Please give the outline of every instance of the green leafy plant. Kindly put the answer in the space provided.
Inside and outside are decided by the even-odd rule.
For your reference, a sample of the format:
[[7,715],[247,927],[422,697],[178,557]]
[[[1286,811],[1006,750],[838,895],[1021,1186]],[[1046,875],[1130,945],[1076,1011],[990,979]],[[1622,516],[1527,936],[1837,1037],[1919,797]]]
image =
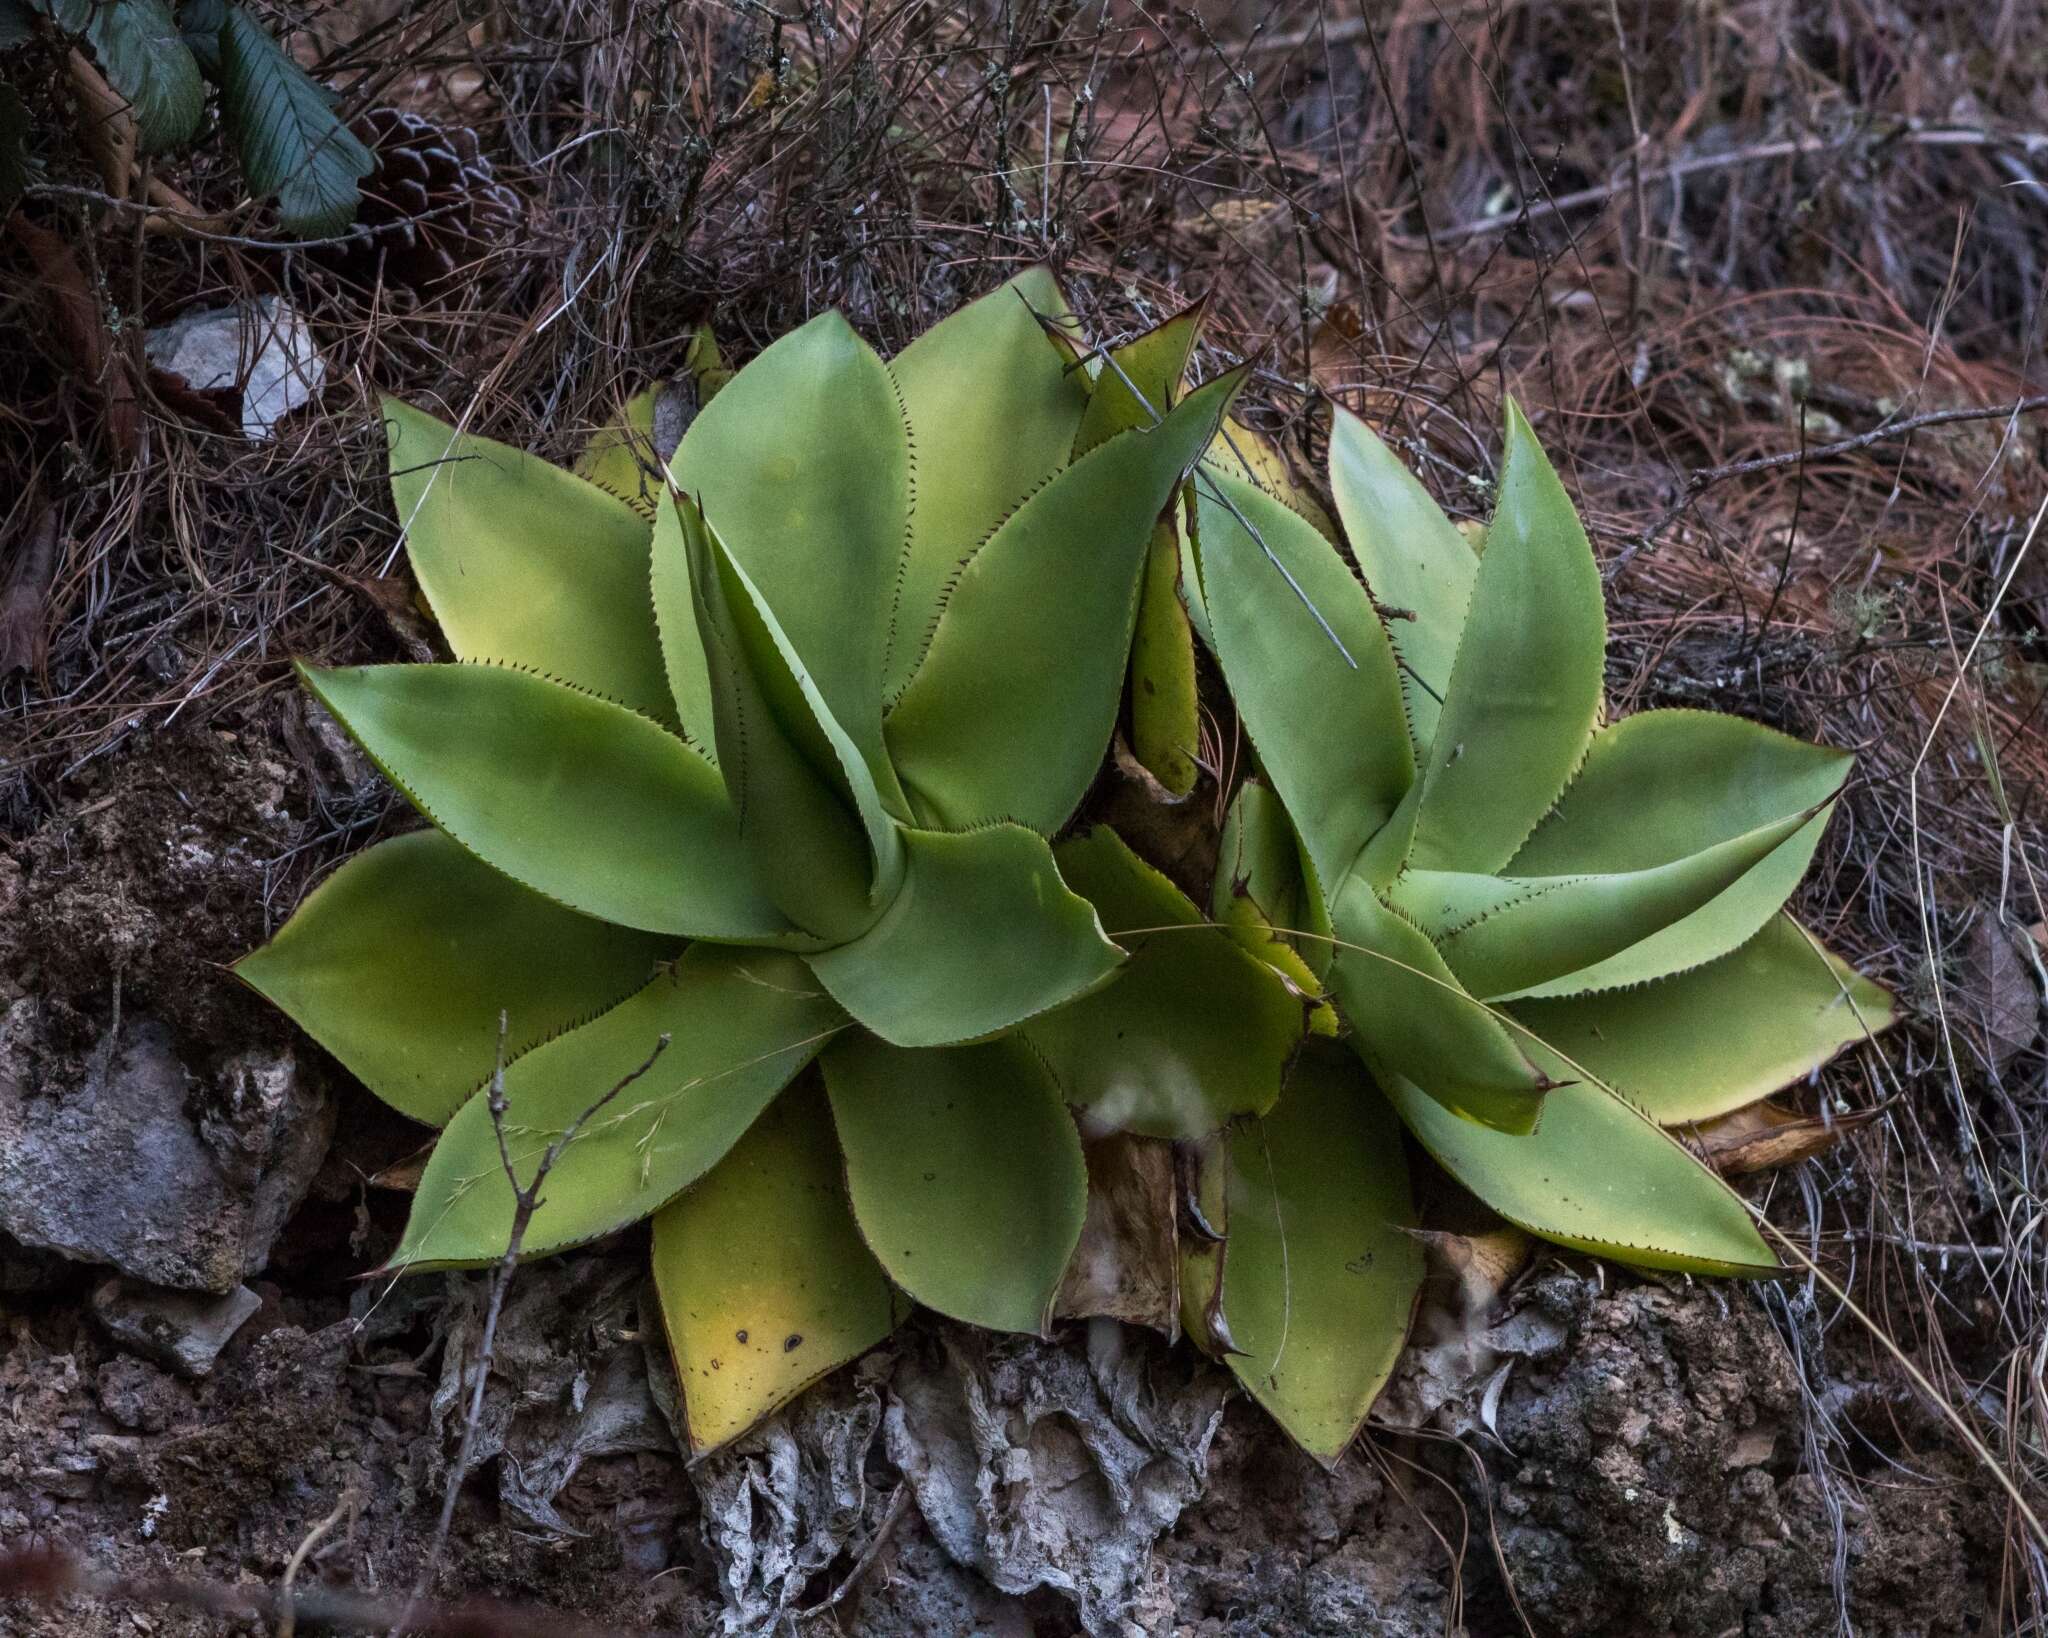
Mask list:
[[1186,538],[1189,601],[1220,662],[1264,773],[1235,798],[1211,909],[1253,949],[1321,980],[1347,1023],[1349,1052],[1319,1044],[1274,1113],[1205,1146],[1196,1196],[1211,1234],[1188,1247],[1182,1279],[1186,1323],[1308,1449],[1329,1458],[1350,1441],[1391,1369],[1421,1275],[1395,1118],[1448,1173],[1511,1222],[1561,1244],[1651,1268],[1764,1275],[1779,1267],[1742,1201],[1669,1132],[1755,1101],[1891,1021],[1891,998],[1823,950],[1781,907],[1808,867],[1850,759],[1735,717],[1656,709],[1603,725],[1604,613],[1600,579],[1582,526],[1526,421],[1510,404],[1497,508],[1477,549],[1364,423],[1339,410],[1331,439],[1330,483],[1359,574],[1282,488],[1208,462]]
[[[990,1328],[1043,1331],[1083,1226],[1089,1185],[1080,1129],[1192,1138],[1272,1108],[1303,1017],[1292,989],[1103,827],[1052,845],[1095,777],[1114,727],[1154,527],[1239,386],[1236,372],[1193,391],[1161,417],[1128,415],[1048,339],[1041,321],[1065,313],[1057,285],[1037,271],[953,316],[885,365],[835,313],[811,321],[729,377],[691,425],[647,504],[623,459],[644,402],[586,452],[587,479],[389,403],[393,491],[415,574],[458,662],[304,671],[308,685],[435,828],[381,843],[342,866],[239,971],[397,1109],[444,1128],[424,1172],[394,1268],[488,1265],[506,1254],[522,1189],[566,1132],[521,1249],[556,1252],[654,1213],[654,1271],[696,1446],[715,1446],[887,1332],[907,1297]],[[666,1037],[669,1047],[612,1102],[591,1109]],[[507,1020],[501,1104],[488,1093],[501,1014]]]
[[[218,89],[221,122],[255,198],[275,198],[282,227],[295,236],[339,234],[355,217],[358,182],[375,168],[372,154],[337,117],[333,99],[246,10],[225,0],[187,0],[174,11],[167,0],[0,0],[0,52],[31,40],[39,20],[55,37],[89,50],[91,62],[75,57],[71,69],[87,104],[87,142],[98,154],[110,185],[125,193],[131,158],[179,147],[197,136],[205,116],[208,83]],[[0,186],[11,170],[22,185],[27,125],[0,118]],[[15,93],[0,85],[0,113]]]

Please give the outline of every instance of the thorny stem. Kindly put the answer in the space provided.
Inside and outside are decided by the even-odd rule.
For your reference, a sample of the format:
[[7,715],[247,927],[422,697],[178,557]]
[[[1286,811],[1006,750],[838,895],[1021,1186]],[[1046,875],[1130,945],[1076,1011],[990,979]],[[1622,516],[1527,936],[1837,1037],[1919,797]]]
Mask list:
[[545,1183],[554,1165],[586,1124],[629,1087],[644,1077],[671,1043],[671,1035],[663,1033],[646,1059],[582,1112],[552,1142],[542,1156],[531,1183],[521,1187],[506,1137],[504,1080],[508,1018],[501,1009],[495,1058],[486,1101],[501,1161],[515,1204],[507,1247],[494,1272],[479,1343],[461,1441],[448,1478],[428,1556],[387,1638],[401,1638],[435,1579],[451,1532],[454,1513],[468,1470],[480,1426],[484,1395],[502,1308]]

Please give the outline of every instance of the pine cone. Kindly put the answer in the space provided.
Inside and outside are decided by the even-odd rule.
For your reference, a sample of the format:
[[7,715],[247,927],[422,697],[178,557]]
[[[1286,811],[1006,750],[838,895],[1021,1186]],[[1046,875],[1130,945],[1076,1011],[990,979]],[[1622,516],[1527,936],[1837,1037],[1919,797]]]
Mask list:
[[352,281],[429,291],[479,259],[515,229],[522,215],[518,195],[495,179],[490,161],[481,154],[474,132],[464,127],[441,127],[411,111],[382,106],[366,112],[351,128],[377,157],[378,167],[362,184],[357,226],[370,231],[329,252],[328,263]]

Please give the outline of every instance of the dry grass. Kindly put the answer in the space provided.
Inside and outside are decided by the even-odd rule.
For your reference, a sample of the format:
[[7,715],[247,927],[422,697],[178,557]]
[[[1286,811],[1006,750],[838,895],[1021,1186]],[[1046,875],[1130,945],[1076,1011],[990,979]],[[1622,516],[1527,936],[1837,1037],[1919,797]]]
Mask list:
[[[2040,924],[2048,572],[2029,523],[2048,486],[2041,418],[1963,423],[1687,490],[1688,473],[1868,431],[1898,416],[2038,392],[2042,280],[2048,276],[2048,24],[2011,0],[1407,3],[1357,18],[1319,5],[979,4],[524,0],[466,28],[450,0],[389,12],[346,0],[302,15],[305,48],[364,105],[383,98],[475,124],[529,221],[439,304],[394,304],[343,288],[302,252],[140,237],[64,196],[30,206],[81,244],[124,326],[248,291],[285,288],[315,316],[335,379],[321,406],[263,448],[188,430],[145,402],[145,457],[112,462],[90,387],[47,349],[32,290],[10,281],[0,319],[0,542],[23,542],[45,501],[62,520],[43,672],[0,681],[0,816],[19,830],[63,803],[66,778],[129,735],[278,686],[287,655],[388,656],[395,640],[360,583],[393,561],[374,392],[434,401],[478,430],[565,458],[633,385],[677,368],[691,325],[707,316],[736,355],[833,303],[887,349],[1030,260],[1058,262],[1090,322],[1111,334],[1206,290],[1217,356],[1256,356],[1259,413],[1312,460],[1320,395],[1339,396],[1387,425],[1457,512],[1484,514],[1502,392],[1528,403],[1610,565],[1614,704],[1710,703],[1860,751],[1859,773],[1804,900],[1820,932],[1909,997],[1918,1022],[1830,1075],[1816,1096],[1887,1105],[1887,1119],[1776,1186],[1773,1215],[1847,1283],[2037,1493],[2048,1439],[2048,1269],[2041,1233],[2048,1186],[2040,1042],[2003,1057],[1988,1032],[1977,928]],[[1917,1472],[1922,1434],[1831,1420],[1827,1384],[1891,1374],[1881,1350],[1821,1291],[1777,1302],[1815,1389],[1811,1458],[1847,1492],[1869,1453]],[[2042,1616],[2048,1568],[2016,1525],[2001,1597],[2013,1631]],[[232,205],[234,180],[204,151],[184,179],[202,203]],[[379,815],[342,816],[306,866]]]

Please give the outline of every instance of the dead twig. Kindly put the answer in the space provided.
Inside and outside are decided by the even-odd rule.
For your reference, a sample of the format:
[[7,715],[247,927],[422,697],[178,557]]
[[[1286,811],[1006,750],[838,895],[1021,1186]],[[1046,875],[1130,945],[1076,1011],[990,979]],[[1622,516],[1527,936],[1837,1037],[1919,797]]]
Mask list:
[[295,1638],[298,1610],[293,1600],[293,1589],[298,1575],[316,1547],[352,1509],[356,1502],[355,1489],[351,1486],[346,1488],[333,1510],[309,1530],[287,1563],[280,1584],[278,1596],[284,1607],[278,1618],[276,1638]]
[[807,1621],[829,1612],[850,1595],[870,1569],[882,1549],[909,1508],[913,1496],[907,1481],[900,1484],[874,1533],[844,1578],[832,1592],[816,1603],[793,1612],[797,1622]]
[[508,1016],[501,1010],[495,1063],[486,1099],[503,1169],[516,1202],[506,1250],[494,1271],[475,1363],[470,1398],[458,1451],[449,1474],[433,1539],[411,1593],[389,1628],[388,1638],[400,1638],[411,1624],[412,1611],[423,1603],[437,1573],[451,1532],[454,1513],[469,1466],[481,1422],[484,1394],[504,1300],[517,1266],[526,1233],[541,1201],[541,1192],[556,1162],[588,1121],[649,1072],[672,1040],[664,1032],[646,1059],[577,1116],[547,1147],[529,1184],[521,1186],[503,1125],[507,1102],[503,1087]]

